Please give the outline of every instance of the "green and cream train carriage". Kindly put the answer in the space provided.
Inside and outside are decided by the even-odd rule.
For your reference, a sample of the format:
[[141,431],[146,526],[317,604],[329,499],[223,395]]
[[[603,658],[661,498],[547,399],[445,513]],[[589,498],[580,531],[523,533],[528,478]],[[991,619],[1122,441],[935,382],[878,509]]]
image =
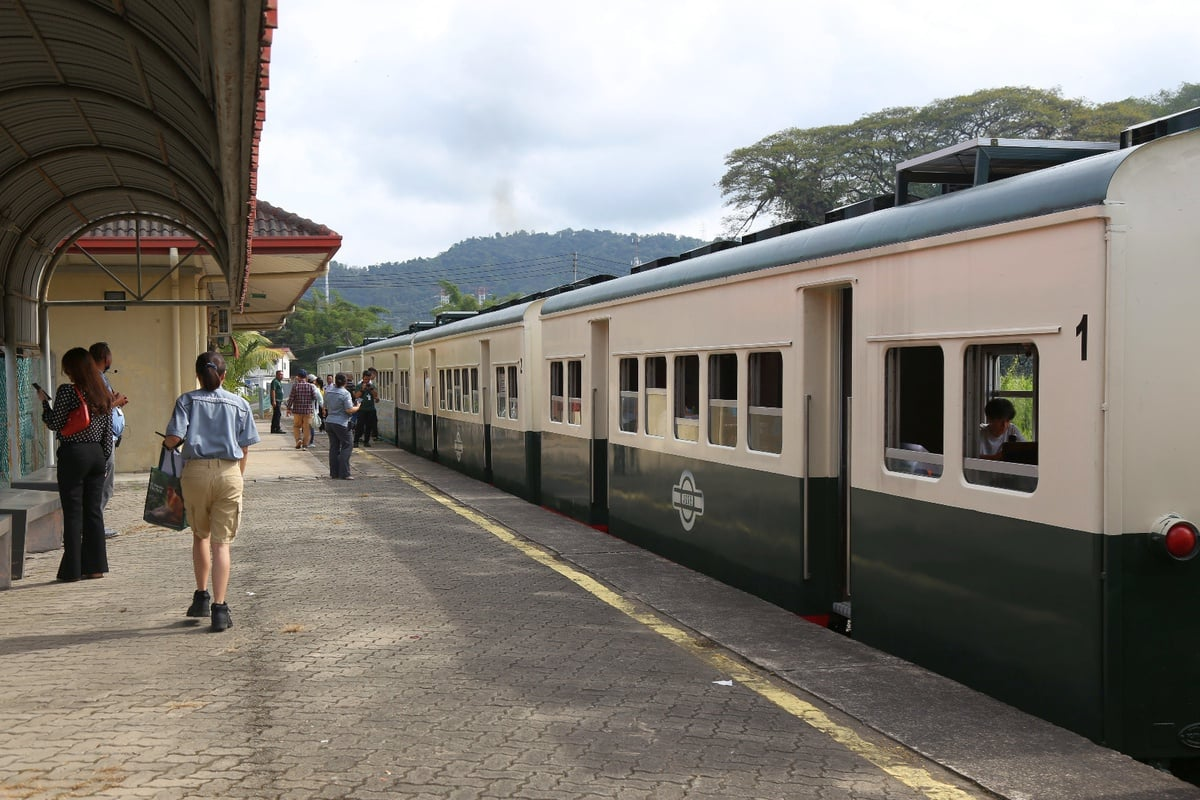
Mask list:
[[[504,319],[487,314],[415,337],[412,366],[431,375],[430,444],[415,446],[449,463],[447,436],[459,436],[483,458],[475,472],[492,481],[521,465],[529,483],[518,492],[810,617],[840,619],[855,638],[923,665],[1142,759],[1200,757],[1200,569],[1195,521],[1200,519],[1200,432],[1192,410],[1200,385],[1190,324],[1200,293],[1200,132],[1191,131],[925,200],[697,257],[534,302]],[[500,363],[518,366],[522,457],[497,470],[495,403]],[[996,458],[983,457],[978,445],[986,404],[993,397],[1011,401],[1019,434]],[[476,366],[481,399],[443,410],[441,396],[474,392]]]
[[530,501],[539,502],[538,448],[532,425],[538,400],[531,391],[532,370],[536,367],[529,356],[538,350],[536,318],[541,299],[524,302],[421,332],[412,337],[412,362],[421,382],[430,386],[413,413],[416,421],[416,445],[414,450]]
[[[607,386],[609,530],[807,615],[834,611],[852,619],[853,637],[931,668],[1138,757],[1160,759],[1200,756],[1200,562],[1193,520],[1200,519],[1200,432],[1193,409],[1200,385],[1190,322],[1200,296],[1200,132],[1187,132],[1017,177],[681,262],[546,301],[542,309],[542,341],[585,344],[581,373]],[[977,445],[985,403],[995,396],[1012,401],[1023,436],[1003,460],[981,458]]]

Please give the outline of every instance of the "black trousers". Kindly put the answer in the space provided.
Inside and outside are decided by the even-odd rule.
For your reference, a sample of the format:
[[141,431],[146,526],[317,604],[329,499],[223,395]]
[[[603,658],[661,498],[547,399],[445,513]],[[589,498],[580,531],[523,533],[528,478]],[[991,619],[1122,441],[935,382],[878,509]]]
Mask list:
[[57,577],[61,580],[77,580],[83,575],[108,572],[103,514],[103,495],[107,460],[100,443],[63,443],[58,450],[57,473],[64,528],[63,553]]
[[273,433],[278,433],[282,432],[281,423],[281,404],[272,403],[273,409],[270,432]]
[[377,412],[375,408],[363,408],[357,414],[357,420],[354,435],[354,443],[357,444],[360,440],[369,443],[372,437],[378,439]]
[[346,426],[333,423],[327,423],[326,428],[329,440],[329,463],[330,477],[337,479],[350,477],[350,460],[352,453],[352,449],[350,441],[350,432]]

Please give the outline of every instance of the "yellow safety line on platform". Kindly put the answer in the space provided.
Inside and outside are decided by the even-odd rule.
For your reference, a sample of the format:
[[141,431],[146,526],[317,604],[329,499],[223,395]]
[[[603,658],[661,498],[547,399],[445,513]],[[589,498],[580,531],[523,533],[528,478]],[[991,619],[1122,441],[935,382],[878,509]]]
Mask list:
[[539,563],[553,570],[602,601],[682,648],[691,654],[823,733],[901,782],[933,800],[977,800],[974,795],[936,779],[924,768],[910,765],[898,746],[894,752],[867,741],[852,730],[834,721],[823,711],[762,677],[745,665],[723,654],[704,647],[689,633],[644,610],[542,548],[523,540],[506,529],[433,487],[412,476],[395,465],[380,459],[397,471],[404,482]]

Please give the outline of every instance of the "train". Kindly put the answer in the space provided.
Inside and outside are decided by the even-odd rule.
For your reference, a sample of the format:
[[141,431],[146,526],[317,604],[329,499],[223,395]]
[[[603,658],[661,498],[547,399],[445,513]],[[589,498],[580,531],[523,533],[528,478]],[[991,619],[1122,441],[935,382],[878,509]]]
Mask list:
[[[1200,428],[1195,407],[1200,391],[1192,317],[1200,307],[1200,108],[1128,129],[1117,144],[978,139],[899,166],[896,196],[831,212],[824,224],[786,226],[654,262],[612,279],[595,278],[321,357],[320,373],[379,371],[381,433],[397,445],[582,521],[1139,759],[1172,766],[1195,765],[1200,755],[1200,499]],[[1015,430],[993,455],[979,449],[989,403],[1000,398]],[[910,193],[922,181],[935,189],[922,200]]]

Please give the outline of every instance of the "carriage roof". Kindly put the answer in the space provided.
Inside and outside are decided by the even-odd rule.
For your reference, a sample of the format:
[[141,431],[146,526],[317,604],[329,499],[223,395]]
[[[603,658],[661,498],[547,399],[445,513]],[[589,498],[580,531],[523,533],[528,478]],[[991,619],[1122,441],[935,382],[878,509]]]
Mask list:
[[685,260],[550,298],[541,309],[542,316],[598,304],[775,267],[871,249],[1104,203],[1113,174],[1134,148],[1127,148],[1078,160],[972,188],[831,223]]

